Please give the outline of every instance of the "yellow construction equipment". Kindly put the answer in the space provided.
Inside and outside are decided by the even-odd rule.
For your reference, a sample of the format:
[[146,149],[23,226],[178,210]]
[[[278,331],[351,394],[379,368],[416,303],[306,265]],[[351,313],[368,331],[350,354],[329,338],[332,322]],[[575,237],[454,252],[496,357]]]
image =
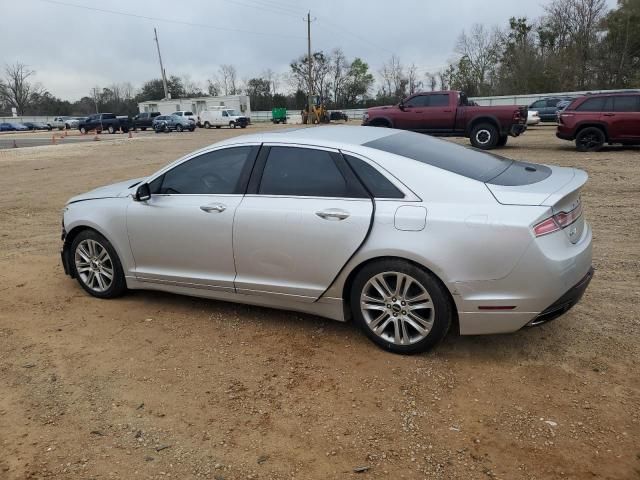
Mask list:
[[314,105],[310,114],[308,110],[308,106],[305,106],[304,110],[301,112],[302,116],[302,120],[303,124],[308,124],[329,123],[330,118],[327,110],[320,96],[314,96]]

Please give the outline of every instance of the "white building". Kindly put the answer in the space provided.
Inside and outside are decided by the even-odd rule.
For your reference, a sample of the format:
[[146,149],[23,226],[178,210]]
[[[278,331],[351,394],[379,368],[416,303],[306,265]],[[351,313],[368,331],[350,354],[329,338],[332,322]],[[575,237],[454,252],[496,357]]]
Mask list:
[[146,101],[138,104],[140,113],[147,112],[159,112],[162,114],[167,115],[177,111],[192,111],[196,115],[205,110],[223,107],[227,107],[235,110],[248,117],[251,113],[249,96],[245,95],[228,95],[226,96],[215,96],[173,99],[167,99],[152,101]]

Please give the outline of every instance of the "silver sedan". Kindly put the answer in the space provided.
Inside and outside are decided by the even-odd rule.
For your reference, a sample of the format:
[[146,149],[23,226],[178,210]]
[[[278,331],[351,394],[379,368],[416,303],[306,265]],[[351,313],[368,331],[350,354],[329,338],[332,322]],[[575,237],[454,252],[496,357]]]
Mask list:
[[580,299],[592,276],[591,231],[583,216],[580,194],[588,176],[581,170],[513,161],[420,134],[383,128],[329,126],[236,137],[188,154],[148,177],[105,186],[70,199],[64,210],[62,261],[65,269],[89,294],[101,298],[117,297],[129,289],[149,289],[305,312],[341,321],[353,320],[376,344],[397,353],[416,353],[432,347],[451,330],[463,335],[503,333],[546,322],[567,311]]

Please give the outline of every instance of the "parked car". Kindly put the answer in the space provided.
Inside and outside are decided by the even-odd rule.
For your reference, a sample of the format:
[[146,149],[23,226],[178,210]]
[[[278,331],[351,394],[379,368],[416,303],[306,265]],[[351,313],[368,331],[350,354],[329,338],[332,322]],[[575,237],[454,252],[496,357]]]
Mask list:
[[88,117],[83,121],[79,123],[78,128],[82,134],[95,130],[98,134],[103,131],[107,131],[111,134],[121,131],[126,134],[131,127],[131,123],[128,117],[124,116],[117,117],[114,113],[97,113]]
[[639,92],[599,94],[587,95],[574,100],[559,116],[559,122],[556,135],[561,139],[575,141],[577,150],[582,152],[599,150],[605,144],[610,144],[640,145],[640,90]]
[[193,121],[186,117],[174,115],[162,115],[155,117],[152,123],[152,127],[156,133],[167,132],[174,130],[180,132],[187,130],[193,132],[196,127]]
[[339,111],[331,111],[329,120],[332,121],[343,121],[347,122],[348,120],[348,116],[345,112]]
[[160,112],[143,112],[134,116],[132,120],[132,127],[135,131],[139,128],[144,131],[148,128],[152,128],[153,119],[161,115]]
[[576,97],[550,97],[537,100],[530,105],[528,109],[537,110],[542,122],[557,122],[557,113],[559,109],[559,104],[562,102],[571,101]]
[[200,113],[200,119],[201,125],[205,128],[209,128],[213,127],[220,128],[223,126],[229,126],[229,128],[235,128],[238,126],[245,129],[249,122],[249,118],[239,114],[234,109],[218,109],[216,110],[207,110]]
[[53,128],[57,128],[60,130],[69,129],[73,129],[78,128],[79,122],[76,118],[69,116],[59,116],[54,118],[54,120],[47,124]]
[[26,131],[30,129],[21,123],[15,122],[6,122],[0,124],[0,131]]
[[528,110],[527,125],[529,126],[538,125],[541,121],[541,119],[537,111]]
[[363,125],[403,129],[440,136],[463,136],[469,138],[474,147],[486,150],[505,145],[509,136],[518,136],[526,130],[527,107],[514,106],[479,106],[471,105],[465,94],[458,91],[442,91],[417,93],[403,100],[397,105],[369,108],[363,117]]
[[171,114],[171,115],[175,115],[180,117],[184,117],[190,120],[195,124],[199,123],[198,122],[198,117],[191,111],[176,111]]
[[412,353],[434,347],[454,324],[462,335],[504,333],[547,322],[567,311],[580,299],[592,276],[591,230],[584,217],[579,195],[588,175],[580,170],[511,160],[413,132],[379,128],[328,126],[235,137],[193,152],[146,177],[110,185],[71,198],[64,207],[62,261],[65,270],[89,294],[99,298],[114,298],[129,289],[151,289],[306,312],[341,321],[353,319],[375,343],[393,352]]
[[30,130],[52,130],[52,127],[42,122],[23,122],[23,125],[27,127]]

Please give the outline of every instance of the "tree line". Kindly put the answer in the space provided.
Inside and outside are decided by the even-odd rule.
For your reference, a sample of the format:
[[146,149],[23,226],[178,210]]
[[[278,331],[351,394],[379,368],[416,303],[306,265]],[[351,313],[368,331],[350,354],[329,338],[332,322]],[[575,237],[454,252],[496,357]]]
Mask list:
[[[417,91],[447,89],[463,90],[470,96],[508,95],[601,89],[640,88],[640,0],[618,0],[617,7],[608,11],[605,0],[552,0],[545,8],[545,14],[538,19],[510,18],[508,25],[489,27],[477,24],[460,34],[455,45],[453,57],[447,66],[436,71],[426,71],[414,63],[404,64],[398,55],[392,55],[376,72],[372,72],[367,62],[361,58],[348,59],[340,48],[312,53],[312,79],[314,94],[320,95],[329,108],[357,108],[392,103]],[[72,102],[55,97],[41,85],[32,81],[35,72],[20,62],[5,66],[4,78],[0,78],[0,115],[7,115],[14,106],[20,115],[84,115],[102,111],[133,115],[138,112],[138,102],[163,99],[164,89],[161,79],[148,80],[138,90],[129,83],[116,83],[106,87],[95,87],[78,101]],[[269,69],[256,76],[240,78],[235,66],[222,64],[204,85],[192,80],[189,75],[171,76],[167,79],[168,91],[174,99],[207,96],[247,94],[253,110],[269,110],[275,106],[301,110],[306,103],[309,77],[309,58],[303,55],[291,61],[288,72],[276,73]]]

